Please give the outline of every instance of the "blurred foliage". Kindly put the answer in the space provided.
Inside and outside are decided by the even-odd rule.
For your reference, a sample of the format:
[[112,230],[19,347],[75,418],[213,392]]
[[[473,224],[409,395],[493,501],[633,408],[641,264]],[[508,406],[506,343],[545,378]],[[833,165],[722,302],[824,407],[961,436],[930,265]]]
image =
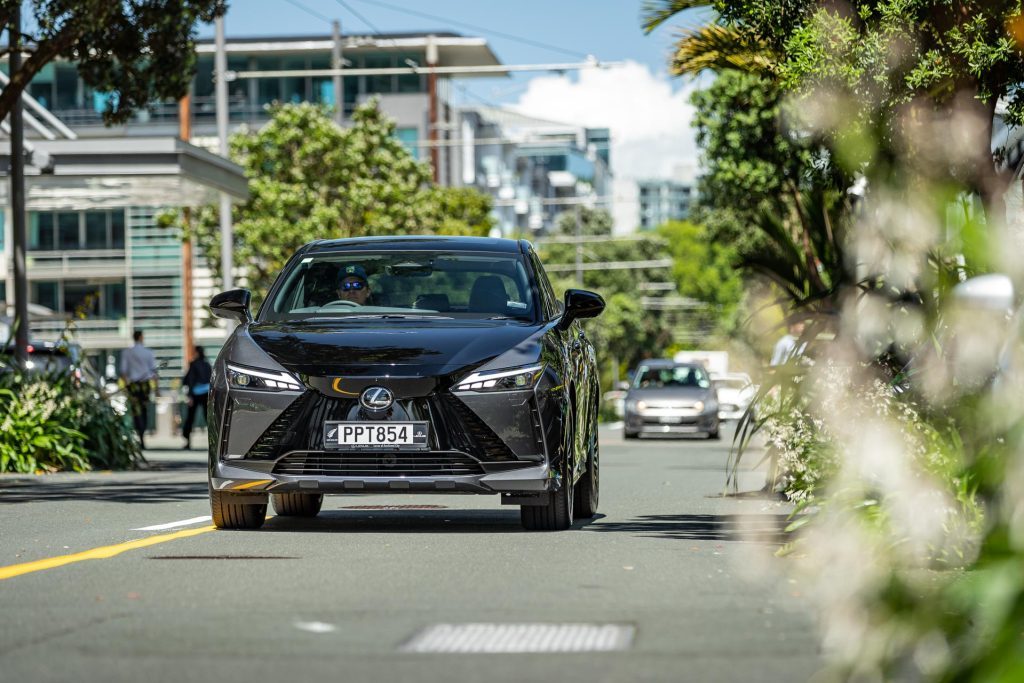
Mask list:
[[195,73],[196,63],[195,41],[198,23],[209,23],[228,8],[225,0],[137,0],[130,3],[104,0],[0,0],[0,26],[10,27],[14,8],[22,6],[23,41],[30,47],[20,69],[0,94],[0,120],[6,119],[13,104],[34,77],[56,59],[74,63],[84,84],[99,94],[106,94],[103,118],[109,124],[125,122],[136,110],[166,99],[178,100],[187,92]]
[[96,388],[81,382],[69,370],[45,373],[18,370],[16,364],[12,361],[0,363],[4,370],[0,375],[0,472],[36,473],[62,470],[83,471],[96,468],[111,469],[126,469],[134,467],[143,459],[133,432],[123,417],[117,414],[106,396]]
[[[428,234],[487,235],[493,226],[490,197],[468,188],[446,188],[432,185],[429,165],[416,160],[397,138],[395,123],[381,111],[375,99],[356,109],[351,128],[338,128],[325,109],[313,104],[290,104],[271,107],[271,120],[258,131],[236,133],[231,139],[231,157],[244,168],[249,181],[250,199],[233,207],[235,263],[239,265],[256,302],[260,300],[291,255],[302,245],[317,239],[383,235]],[[216,276],[220,277],[220,238],[218,208],[210,205],[192,213],[189,228]],[[165,214],[160,220],[165,226],[182,220],[178,214]]]
[[[1001,263],[1021,279],[1011,258],[1020,246],[1000,233],[1011,175],[992,139],[997,102],[1003,101],[1009,124],[1024,124],[1024,25],[1020,0],[851,0],[842,4],[809,0],[665,0],[646,3],[648,30],[695,6],[717,10],[706,28],[682,33],[674,66],[679,73],[711,67],[719,71],[718,83],[697,97],[699,129],[710,172],[701,220],[736,247],[745,266],[769,276],[789,307],[823,314],[804,336],[812,345],[806,359],[775,369],[763,379],[755,409],[741,424],[736,460],[759,427],[772,438],[781,486],[812,515],[794,521],[804,542],[794,567],[804,567],[820,603],[827,654],[836,666],[822,680],[1009,681],[1024,680],[1024,490],[1021,486],[1024,421],[1021,329],[999,310],[959,312],[954,286]],[[809,161],[777,158],[773,136],[810,153]],[[775,97],[738,99],[744,85],[764,88]],[[785,181],[787,162],[811,172]],[[753,46],[761,46],[763,59],[737,59]],[[846,379],[829,378],[831,366],[846,370]],[[776,195],[759,204],[758,192],[765,188]],[[957,565],[966,571],[923,571]],[[746,120],[729,131],[730,116]],[[743,106],[764,107],[759,117]],[[755,192],[743,201],[747,183]]]

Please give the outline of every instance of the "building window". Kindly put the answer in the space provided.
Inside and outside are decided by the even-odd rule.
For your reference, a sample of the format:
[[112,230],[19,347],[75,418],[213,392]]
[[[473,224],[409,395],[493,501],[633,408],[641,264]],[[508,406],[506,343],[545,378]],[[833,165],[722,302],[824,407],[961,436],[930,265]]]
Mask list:
[[30,282],[30,301],[45,307],[53,311],[57,311],[60,307],[59,292],[59,282],[49,281]]
[[[393,79],[392,75],[372,75],[367,77],[366,84],[366,89],[369,94],[384,94],[394,92]],[[390,55],[371,55],[365,56],[365,65],[367,69],[371,69],[390,68],[394,66]]]
[[396,130],[396,137],[411,154],[416,159],[420,159],[420,152],[418,144],[419,140],[419,134],[417,128],[400,128]]
[[62,212],[30,212],[29,217],[29,242],[28,247],[30,251],[58,251],[123,249],[125,244],[125,209],[108,211]]
[[53,311],[75,316],[84,315],[89,318],[98,319],[116,320],[125,318],[127,311],[126,286],[124,280],[112,281],[102,281],[68,280],[66,281],[35,281],[30,283],[30,302],[44,306]]

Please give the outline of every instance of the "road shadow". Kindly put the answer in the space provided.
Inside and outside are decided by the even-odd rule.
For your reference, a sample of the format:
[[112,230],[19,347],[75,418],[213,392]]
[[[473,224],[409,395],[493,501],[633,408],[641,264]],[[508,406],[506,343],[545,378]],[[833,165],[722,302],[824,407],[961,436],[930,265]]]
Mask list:
[[628,533],[643,537],[686,540],[722,541],[773,544],[782,544],[790,540],[784,531],[790,520],[787,514],[755,514],[709,515],[680,514],[676,515],[644,515],[625,522],[599,522],[586,525],[584,530],[605,533]]
[[125,503],[159,503],[199,500],[208,498],[208,488],[205,481],[169,482],[153,479],[110,480],[100,481],[95,479],[36,477],[29,479],[0,479],[0,505],[12,504],[81,501],[95,501]]
[[518,508],[488,510],[468,509],[419,510],[328,510],[324,510],[315,518],[274,517],[269,519],[262,528],[262,532],[355,533],[445,533],[456,534],[525,532],[520,523]]
[[192,473],[205,473],[208,469],[208,464],[206,460],[161,460],[152,458],[147,460],[147,463],[140,467],[138,471],[149,472],[169,472]]

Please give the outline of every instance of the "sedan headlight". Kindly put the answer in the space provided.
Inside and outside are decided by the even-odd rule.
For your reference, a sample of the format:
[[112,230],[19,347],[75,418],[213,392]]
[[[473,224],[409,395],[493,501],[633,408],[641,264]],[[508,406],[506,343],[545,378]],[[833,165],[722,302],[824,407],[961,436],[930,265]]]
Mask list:
[[268,370],[261,370],[229,364],[227,365],[228,383],[231,388],[251,390],[277,391],[284,390],[301,390],[302,386],[300,382],[288,373]]
[[475,391],[479,392],[528,390],[534,387],[543,373],[544,365],[533,365],[503,370],[476,372],[461,380],[455,388],[459,391]]
[[703,411],[705,407],[705,403],[702,401],[697,401],[697,402],[693,404],[693,409],[697,411],[697,412],[701,412]]
[[642,400],[631,400],[626,402],[626,409],[631,412],[642,412],[647,409],[647,404]]

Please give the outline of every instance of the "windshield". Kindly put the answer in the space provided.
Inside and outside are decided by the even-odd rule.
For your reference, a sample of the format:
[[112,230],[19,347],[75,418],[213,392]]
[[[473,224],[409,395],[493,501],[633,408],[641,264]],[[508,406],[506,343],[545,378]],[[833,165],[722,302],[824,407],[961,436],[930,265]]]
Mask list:
[[637,375],[634,386],[641,389],[650,389],[680,387],[691,387],[708,388],[710,384],[708,377],[702,368],[690,366],[678,366],[674,367],[654,368],[641,367]]
[[746,388],[750,383],[746,380],[742,378],[725,378],[716,380],[715,383],[719,388],[741,390]]
[[287,321],[330,318],[354,320],[365,319],[403,320],[414,319],[504,320],[534,322],[536,318],[534,291],[526,270],[518,254],[425,251],[405,252],[366,252],[323,253],[305,258],[284,275],[284,281],[261,310],[260,319],[264,321]]

